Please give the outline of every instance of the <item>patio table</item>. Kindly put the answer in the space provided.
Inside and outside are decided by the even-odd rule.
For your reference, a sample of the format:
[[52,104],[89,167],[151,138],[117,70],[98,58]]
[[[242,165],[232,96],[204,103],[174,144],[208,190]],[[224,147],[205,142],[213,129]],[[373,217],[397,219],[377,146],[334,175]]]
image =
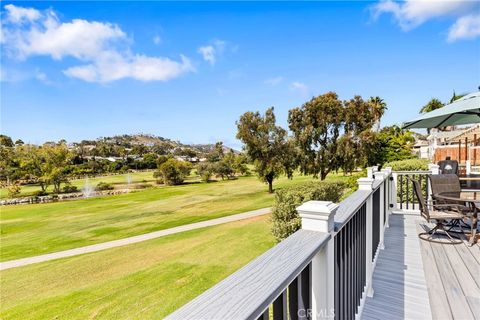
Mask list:
[[471,247],[475,243],[478,224],[478,212],[480,209],[480,192],[466,191],[460,192],[445,192],[439,193],[434,195],[434,198],[444,200],[444,201],[458,204],[461,203],[469,203],[473,210],[471,216],[471,237],[469,243]]

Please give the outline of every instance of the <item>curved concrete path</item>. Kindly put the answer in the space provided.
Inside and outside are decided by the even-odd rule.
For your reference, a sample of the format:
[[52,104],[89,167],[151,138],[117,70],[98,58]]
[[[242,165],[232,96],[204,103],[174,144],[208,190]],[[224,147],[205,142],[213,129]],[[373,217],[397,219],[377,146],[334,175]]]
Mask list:
[[260,209],[219,218],[189,224],[167,229],[116,240],[106,242],[57,252],[36,256],[2,262],[0,264],[0,270],[4,270],[36,263],[62,258],[74,256],[103,250],[127,245],[182,232],[236,221],[250,218],[270,213],[271,208],[264,208]]

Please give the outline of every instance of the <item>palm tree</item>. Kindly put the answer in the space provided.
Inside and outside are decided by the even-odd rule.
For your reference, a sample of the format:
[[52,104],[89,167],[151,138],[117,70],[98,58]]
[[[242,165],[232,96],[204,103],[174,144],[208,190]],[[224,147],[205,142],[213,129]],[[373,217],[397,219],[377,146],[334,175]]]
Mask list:
[[432,98],[426,105],[421,108],[420,113],[425,113],[430,112],[434,110],[439,109],[445,106],[445,104],[440,101],[440,100],[436,98]]
[[467,94],[461,94],[457,95],[455,91],[453,91],[453,95],[450,100],[450,103],[452,103],[457,100],[465,96]]
[[380,128],[380,122],[381,118],[387,109],[387,105],[383,99],[377,96],[375,97],[370,97],[369,101],[374,119],[374,131],[378,132]]

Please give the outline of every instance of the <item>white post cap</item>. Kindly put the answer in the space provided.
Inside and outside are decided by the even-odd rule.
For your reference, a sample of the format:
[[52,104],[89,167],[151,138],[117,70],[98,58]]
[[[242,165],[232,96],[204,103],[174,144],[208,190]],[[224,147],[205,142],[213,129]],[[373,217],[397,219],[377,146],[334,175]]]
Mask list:
[[392,167],[386,167],[381,170],[384,171],[388,173],[391,173],[392,171]]
[[304,203],[297,208],[297,211],[302,220],[302,229],[323,232],[327,233],[333,230],[334,215],[339,205],[329,201],[309,201]]
[[437,174],[441,173],[439,171],[439,165],[435,164],[428,164],[428,170],[433,174]]
[[375,167],[368,167],[367,170],[367,177],[369,178],[373,178],[374,168]]
[[373,189],[373,185],[374,179],[372,178],[362,177],[364,178],[359,178],[357,181],[359,188],[359,190],[367,190],[371,191]]

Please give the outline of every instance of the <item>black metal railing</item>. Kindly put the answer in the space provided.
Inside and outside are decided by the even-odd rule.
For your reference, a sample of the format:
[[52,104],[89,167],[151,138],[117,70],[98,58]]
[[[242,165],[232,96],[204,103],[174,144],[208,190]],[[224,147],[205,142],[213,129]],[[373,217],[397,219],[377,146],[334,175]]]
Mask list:
[[334,304],[335,310],[335,319],[354,319],[359,307],[366,281],[366,204],[363,204],[352,217],[334,237],[335,267]]
[[257,319],[266,320],[282,320],[286,319],[297,320],[308,320],[310,315],[308,310],[311,310],[310,288],[310,282],[311,264],[308,264],[304,269],[272,303],[271,307],[267,308],[263,314]]
[[372,208],[372,258],[371,256],[372,261],[374,260],[380,240],[380,211],[381,213],[380,198],[381,194],[380,193],[380,188],[379,188],[373,193]]
[[428,197],[428,171],[423,171],[421,172],[397,172],[397,200],[399,208],[409,210],[415,210],[419,208],[418,204],[418,200],[415,194],[414,189],[412,183],[408,178],[419,181],[422,188],[422,192],[426,200]]

